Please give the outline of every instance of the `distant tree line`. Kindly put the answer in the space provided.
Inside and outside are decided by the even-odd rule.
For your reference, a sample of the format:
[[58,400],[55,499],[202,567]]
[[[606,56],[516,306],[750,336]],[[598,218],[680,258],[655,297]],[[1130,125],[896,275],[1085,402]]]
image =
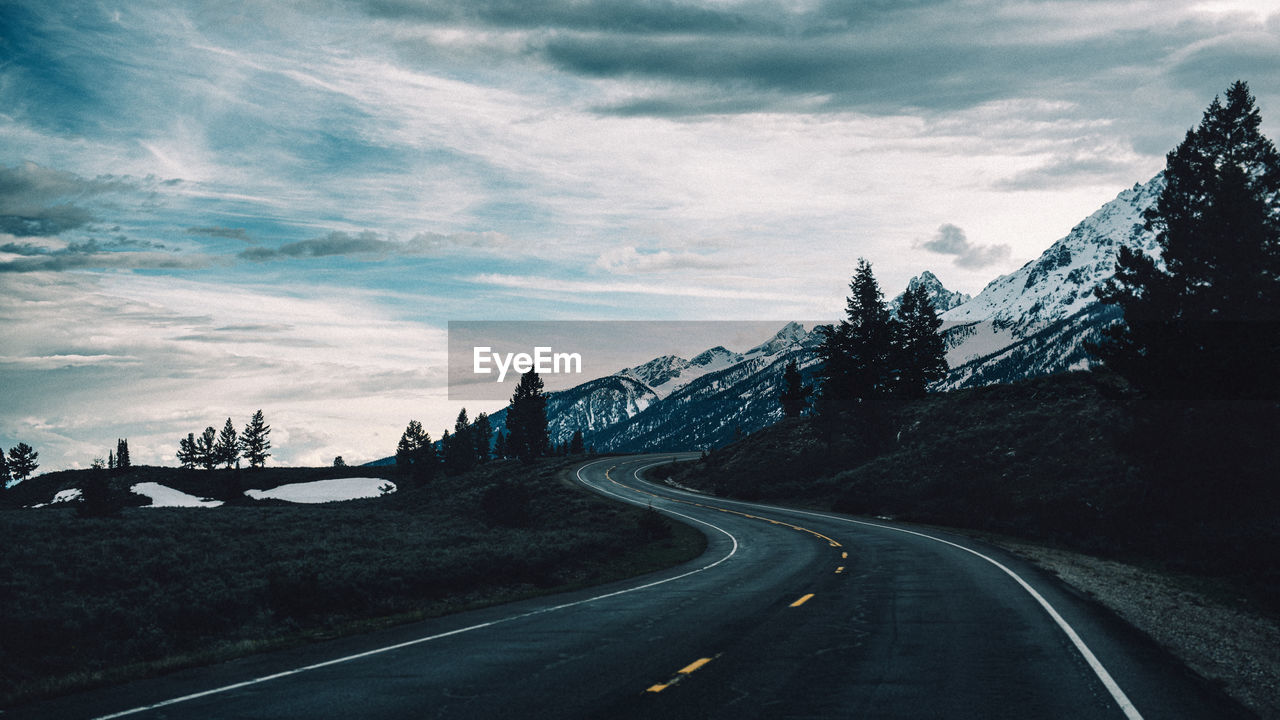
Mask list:
[[192,433],[180,440],[177,458],[183,468],[201,467],[209,471],[222,464],[227,468],[238,467],[241,459],[247,460],[252,468],[263,468],[272,448],[269,438],[271,427],[265,423],[263,412],[260,408],[245,426],[242,432],[237,433],[231,418],[227,419],[220,432],[210,425],[198,436]]
[[424,485],[439,474],[458,475],[494,460],[517,458],[526,463],[547,455],[581,454],[586,452],[582,430],[576,430],[567,443],[553,444],[550,440],[543,381],[535,371],[530,370],[522,375],[507,410],[505,430],[495,429],[487,413],[481,413],[470,421],[466,408],[461,409],[452,428],[445,429],[437,444],[418,420],[411,420],[400,438],[395,454],[395,463],[402,476],[417,485]]

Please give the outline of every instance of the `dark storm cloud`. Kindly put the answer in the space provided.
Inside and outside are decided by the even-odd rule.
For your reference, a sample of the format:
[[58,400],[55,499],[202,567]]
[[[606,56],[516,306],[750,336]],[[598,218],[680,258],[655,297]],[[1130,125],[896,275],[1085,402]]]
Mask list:
[[690,88],[696,92],[659,92],[599,109],[604,113],[628,115],[651,113],[670,116],[742,110],[899,112],[907,108],[930,111],[963,109],[1010,96],[1038,96],[1045,86],[1097,72],[1100,58],[1143,52],[1114,38],[1073,41],[1055,44],[1020,41],[997,45],[940,38],[928,45],[913,37],[899,43],[848,33],[801,39],[763,36],[711,39],[695,36],[559,36],[546,41],[539,50],[548,61],[562,70],[591,77],[664,81],[675,88]]
[[525,0],[480,0],[463,2],[430,0],[365,0],[356,4],[371,16],[390,19],[418,21],[439,24],[459,24],[511,29],[540,29],[553,28],[581,31],[603,31],[623,33],[689,33],[722,34],[780,30],[778,20],[767,4],[738,5],[732,9],[663,0],[643,0],[639,2],[618,2],[614,0],[588,0],[584,2],[529,2]]
[[1193,21],[1157,32],[1120,29],[1102,33],[1063,26],[1080,18],[1078,4],[1045,1],[1033,11],[996,2],[842,0],[801,7],[777,3],[619,2],[608,1],[529,3],[516,0],[442,1],[366,0],[359,5],[371,15],[430,26],[523,32],[523,51],[566,73],[591,78],[642,81],[632,97],[595,108],[602,114],[667,116],[745,113],[763,111],[814,112],[851,110],[880,114],[906,110],[946,112],[1000,99],[1054,96],[1083,103],[1097,91],[1081,80],[1107,76],[1118,68],[1162,73],[1171,52],[1202,36]]
[[962,268],[977,269],[1000,263],[1008,259],[1012,251],[1008,245],[978,245],[970,242],[961,228],[951,224],[943,224],[932,239],[920,243],[920,247],[935,253],[953,256],[955,265]]

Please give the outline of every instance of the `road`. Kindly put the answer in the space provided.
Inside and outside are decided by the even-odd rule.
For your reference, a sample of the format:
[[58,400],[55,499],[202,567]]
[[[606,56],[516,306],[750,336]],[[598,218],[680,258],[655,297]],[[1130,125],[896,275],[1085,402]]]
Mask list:
[[645,482],[638,473],[655,458],[601,458],[578,469],[577,480],[597,492],[664,511],[703,530],[709,541],[705,555],[683,566],[607,586],[444,617],[368,635],[267,654],[60,699],[8,712],[2,718],[414,718],[1028,718],[1222,718],[1251,717],[1124,623],[1055,580],[1010,556],[955,536],[884,522],[709,498]]

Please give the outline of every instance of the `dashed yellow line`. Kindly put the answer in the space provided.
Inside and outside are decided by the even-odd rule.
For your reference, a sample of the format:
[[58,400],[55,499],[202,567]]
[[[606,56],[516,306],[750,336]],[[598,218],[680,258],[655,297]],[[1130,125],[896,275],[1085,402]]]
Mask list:
[[686,675],[690,674],[710,662],[713,659],[704,657],[697,660],[678,671],[679,674]]
[[812,598],[814,597],[815,593],[810,593],[801,597],[790,604],[792,608],[798,607],[804,604]]
[[839,566],[835,571],[836,574],[843,574],[845,567],[843,566]]
[[711,657],[705,657],[699,659],[680,669],[674,677],[665,683],[661,683],[655,684],[646,689],[646,692],[653,693],[658,693],[676,684],[692,673],[709,663],[715,658]]

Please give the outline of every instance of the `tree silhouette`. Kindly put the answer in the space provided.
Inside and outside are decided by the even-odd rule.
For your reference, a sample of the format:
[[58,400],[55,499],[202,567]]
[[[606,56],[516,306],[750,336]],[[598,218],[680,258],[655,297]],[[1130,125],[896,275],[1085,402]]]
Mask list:
[[117,448],[115,456],[115,469],[120,470],[128,469],[132,466],[130,456],[127,439],[118,439],[117,444]]
[[895,325],[894,352],[895,389],[907,396],[923,396],[929,384],[946,377],[945,343],[938,331],[942,324],[925,288],[921,284],[904,292],[898,312],[898,320]]
[[475,449],[476,462],[481,464],[489,462],[493,440],[493,431],[491,422],[487,413],[480,412],[472,426],[473,442]]
[[183,468],[194,468],[198,463],[198,459],[197,444],[193,433],[189,433],[186,438],[181,439],[177,458]]
[[263,412],[260,408],[254,414],[242,432],[239,442],[243,457],[248,460],[251,468],[259,468],[264,467],[266,459],[272,454],[267,451],[272,447],[268,437],[271,427],[265,423]]
[[211,470],[218,464],[219,460],[217,449],[217,431],[210,425],[195,442],[196,462],[206,470]]
[[10,449],[8,462],[9,472],[15,480],[20,482],[28,478],[38,467],[38,452],[25,443],[21,442],[16,446]]
[[1121,306],[1124,321],[1111,327],[1095,353],[1142,391],[1182,396],[1255,395],[1278,398],[1280,351],[1280,157],[1273,143],[1260,133],[1261,117],[1246,83],[1237,81],[1227,90],[1225,106],[1218,97],[1208,106],[1198,127],[1188,131],[1182,143],[1167,156],[1163,191],[1145,217],[1147,228],[1155,233],[1163,264],[1124,245],[1119,249],[1115,277],[1097,291],[1101,301]]
[[823,396],[821,406],[825,412],[837,413],[871,405],[883,397],[892,386],[895,378],[892,366],[894,341],[896,333],[893,320],[868,261],[860,258],[850,285],[851,293],[846,302],[846,316],[837,326],[826,326],[820,353],[824,361],[821,373]]
[[240,448],[237,433],[231,419],[228,417],[218,437],[215,449],[215,454],[218,462],[224,464],[228,470],[235,465],[240,456]]
[[585,452],[583,434],[581,429],[576,429],[572,435],[568,452],[573,455],[581,455]]
[[399,441],[395,455],[397,467],[400,473],[418,485],[424,484],[434,478],[437,462],[434,444],[429,435],[417,420],[411,420]]
[[812,389],[804,384],[797,362],[793,359],[786,364],[783,375],[783,386],[779,396],[785,417],[799,417],[808,405]]
[[0,449],[0,492],[7,488],[8,484],[12,479],[12,477],[8,462],[2,449]]
[[507,439],[507,452],[527,462],[547,454],[550,444],[546,411],[546,398],[543,392],[544,385],[539,375],[532,369],[522,375],[519,383],[512,397],[507,416],[507,424],[509,432]]

